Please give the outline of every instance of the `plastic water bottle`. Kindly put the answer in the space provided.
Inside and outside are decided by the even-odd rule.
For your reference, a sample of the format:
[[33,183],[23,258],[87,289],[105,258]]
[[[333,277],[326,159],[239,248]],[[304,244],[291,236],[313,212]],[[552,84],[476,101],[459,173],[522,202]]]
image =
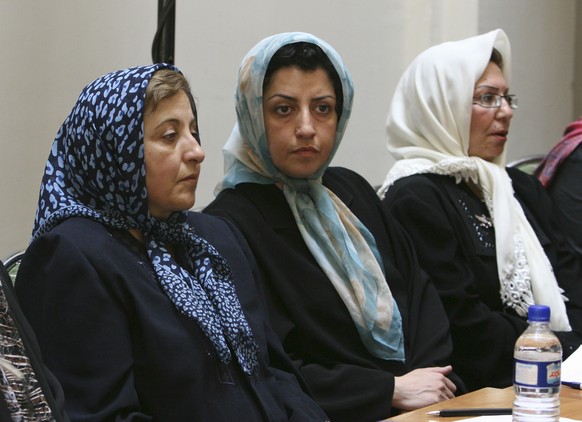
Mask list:
[[560,409],[560,402],[559,398],[562,355],[562,348],[558,339],[549,327],[550,313],[550,307],[539,305],[531,305],[528,310],[528,327],[516,342],[514,350],[514,382],[515,398],[513,404],[513,422],[530,421],[559,421]]

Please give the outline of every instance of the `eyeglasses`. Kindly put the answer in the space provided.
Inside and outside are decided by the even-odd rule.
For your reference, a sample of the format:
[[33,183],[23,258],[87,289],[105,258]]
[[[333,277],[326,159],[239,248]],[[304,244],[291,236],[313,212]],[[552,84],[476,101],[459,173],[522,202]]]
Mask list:
[[486,108],[497,108],[501,107],[502,99],[505,99],[510,108],[514,109],[518,109],[518,99],[516,95],[504,95],[506,96],[495,94],[483,94],[473,99],[473,104],[476,104]]

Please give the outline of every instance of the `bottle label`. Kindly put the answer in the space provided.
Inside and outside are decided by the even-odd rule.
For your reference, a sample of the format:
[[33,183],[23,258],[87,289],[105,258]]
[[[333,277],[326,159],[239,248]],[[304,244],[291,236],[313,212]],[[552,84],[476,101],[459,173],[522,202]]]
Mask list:
[[516,358],[514,365],[514,384],[516,385],[528,387],[557,387],[560,385],[561,373],[561,360],[553,361],[541,361],[543,362],[522,360]]

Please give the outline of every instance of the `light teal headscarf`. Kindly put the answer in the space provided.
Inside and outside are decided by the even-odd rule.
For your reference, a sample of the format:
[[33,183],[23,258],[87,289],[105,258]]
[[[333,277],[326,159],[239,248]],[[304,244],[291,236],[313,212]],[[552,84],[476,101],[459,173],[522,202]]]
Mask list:
[[[350,312],[364,345],[375,356],[388,360],[404,360],[404,345],[401,316],[385,279],[382,262],[374,238],[368,230],[339,198],[322,184],[321,177],[335,154],[343,136],[351,111],[353,96],[353,84],[349,73],[338,53],[327,43],[310,34],[302,33],[283,33],[261,40],[245,57],[241,65],[236,93],[236,109],[238,120],[223,150],[225,159],[225,177],[217,187],[216,192],[247,182],[263,184],[282,183],[284,194],[295,217],[299,229],[312,254],[327,275]],[[327,55],[340,77],[343,91],[343,108],[337,127],[334,147],[325,165],[309,178],[299,179],[289,177],[278,170],[273,163],[268,148],[263,117],[263,81],[270,59],[281,46],[297,42],[308,42],[319,46]]]

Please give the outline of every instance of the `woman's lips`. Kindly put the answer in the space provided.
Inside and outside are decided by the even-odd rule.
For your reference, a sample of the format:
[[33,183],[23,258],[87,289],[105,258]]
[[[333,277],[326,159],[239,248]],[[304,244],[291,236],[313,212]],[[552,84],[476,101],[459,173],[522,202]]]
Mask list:
[[299,155],[311,155],[316,154],[320,151],[317,148],[313,147],[302,147],[295,150],[293,152]]

